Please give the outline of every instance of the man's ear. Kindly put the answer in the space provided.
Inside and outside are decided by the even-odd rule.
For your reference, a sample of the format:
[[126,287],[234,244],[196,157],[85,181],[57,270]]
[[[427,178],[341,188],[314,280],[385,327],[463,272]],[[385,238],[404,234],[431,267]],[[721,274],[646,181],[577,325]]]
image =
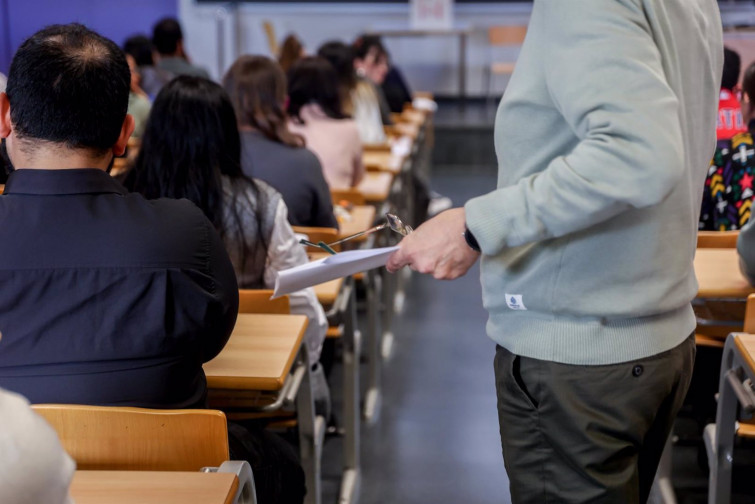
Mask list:
[[7,138],[11,134],[12,130],[11,116],[9,100],[7,95],[4,91],[0,95],[0,138]]
[[112,151],[115,156],[121,156],[125,153],[129,138],[134,131],[135,123],[133,116],[129,114],[127,114],[122,125],[121,131],[117,141],[113,146]]

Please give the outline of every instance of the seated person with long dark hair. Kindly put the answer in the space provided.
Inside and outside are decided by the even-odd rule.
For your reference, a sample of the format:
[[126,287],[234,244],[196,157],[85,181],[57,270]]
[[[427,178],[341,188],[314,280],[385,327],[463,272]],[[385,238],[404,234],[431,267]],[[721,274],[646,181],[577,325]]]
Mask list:
[[[286,207],[279,193],[266,183],[246,177],[241,170],[241,146],[236,117],[229,98],[220,85],[199,77],[180,76],[165,86],[157,96],[142,141],[142,145],[134,165],[126,176],[125,186],[148,197],[187,198],[200,208],[219,232],[229,254],[241,288],[272,288],[276,271],[307,262],[306,254],[288,223]],[[311,319],[305,337],[311,363],[315,368],[314,379],[327,389],[318,361],[328,322],[311,288],[290,295],[292,313],[304,313]],[[270,502],[290,502],[297,496],[298,482],[287,497],[272,493]],[[289,491],[287,482],[282,490],[278,483],[286,482],[283,474],[272,478],[279,491]]]
[[304,147],[304,138],[288,130],[288,117],[285,110],[286,92],[286,78],[278,64],[267,57],[246,55],[239,58],[227,72],[223,84],[233,103],[241,133],[242,156],[241,161],[243,173],[267,182],[280,192],[288,209],[288,218],[291,225],[338,228],[338,224],[333,212],[333,206],[328,185],[324,178],[322,168],[316,155]]
[[289,114],[291,118],[289,125],[290,130],[304,137],[307,145],[320,159],[325,177],[331,189],[345,189],[358,185],[364,175],[365,170],[362,160],[362,148],[360,135],[356,123],[343,111],[339,84],[336,72],[328,61],[319,57],[306,57],[294,64],[289,73]]

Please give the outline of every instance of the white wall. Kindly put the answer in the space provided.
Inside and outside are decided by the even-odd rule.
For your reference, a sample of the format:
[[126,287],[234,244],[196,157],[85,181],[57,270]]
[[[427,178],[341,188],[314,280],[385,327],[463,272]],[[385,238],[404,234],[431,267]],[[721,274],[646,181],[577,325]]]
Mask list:
[[[270,54],[261,23],[266,19],[273,23],[279,41],[289,33],[296,33],[310,52],[315,52],[323,42],[336,38],[350,42],[364,31],[408,28],[409,10],[408,4],[244,4],[239,7],[239,43],[242,53]],[[424,38],[386,38],[385,42],[395,63],[400,66],[414,90],[428,90],[441,95],[458,95],[458,37],[428,37]],[[494,56],[500,59],[516,58],[516,50],[500,50],[491,55],[487,43],[485,28],[492,25],[509,24],[527,24],[531,4],[503,3],[498,4],[457,5],[455,9],[455,23],[457,27],[475,30],[469,37],[467,48],[467,88],[470,95],[480,95],[483,91],[483,72],[488,61]],[[184,28],[187,50],[194,61],[207,67],[216,79],[223,73],[218,64],[218,43],[219,25],[225,32],[224,71],[235,58],[234,18],[232,9],[221,4],[198,4],[193,0],[179,0],[179,15]],[[496,87],[503,89],[506,80],[496,82]]]
[[[384,4],[379,2],[368,4],[269,4],[244,3],[240,6],[236,18],[229,4],[197,4],[195,0],[179,0],[179,15],[184,27],[189,54],[197,62],[207,67],[215,78],[219,77],[240,52],[270,54],[261,23],[266,19],[273,23],[279,41],[292,32],[297,34],[310,52],[315,52],[323,42],[336,38],[351,42],[361,31],[408,28],[409,10],[408,4]],[[458,39],[453,37],[429,37],[425,38],[391,38],[384,40],[395,62],[403,71],[413,89],[431,91],[439,95],[458,95]],[[485,28],[492,25],[515,24],[526,24],[529,18],[531,3],[503,3],[497,4],[468,4],[455,6],[455,27],[472,29],[467,48],[468,63],[467,78],[468,95],[474,96],[483,94],[484,68],[492,58],[508,60],[516,57],[516,50],[509,49],[492,53],[487,44]],[[725,26],[744,25],[755,25],[755,6],[750,3],[723,2],[722,17]],[[218,27],[225,31],[223,56],[219,58]],[[749,44],[752,35],[737,35],[729,38],[742,38],[750,40],[732,42],[736,46]],[[751,62],[749,48],[744,48],[743,63]],[[499,92],[504,88],[505,79],[494,83]],[[234,30],[236,19],[240,30]]]

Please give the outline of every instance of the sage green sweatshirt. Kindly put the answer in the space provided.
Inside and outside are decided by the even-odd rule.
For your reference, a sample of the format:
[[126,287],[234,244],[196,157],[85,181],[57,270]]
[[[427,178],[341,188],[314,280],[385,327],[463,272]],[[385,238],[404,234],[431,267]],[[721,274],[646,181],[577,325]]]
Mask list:
[[576,365],[596,365],[623,362],[654,355],[679,345],[696,327],[690,303],[698,288],[693,269],[698,217],[706,172],[715,147],[715,127],[723,59],[721,21],[716,0],[535,0],[527,36],[495,121],[495,144],[499,165],[498,188],[465,204],[467,224],[483,251],[481,274],[484,305],[490,313],[486,331],[493,340],[518,355]]

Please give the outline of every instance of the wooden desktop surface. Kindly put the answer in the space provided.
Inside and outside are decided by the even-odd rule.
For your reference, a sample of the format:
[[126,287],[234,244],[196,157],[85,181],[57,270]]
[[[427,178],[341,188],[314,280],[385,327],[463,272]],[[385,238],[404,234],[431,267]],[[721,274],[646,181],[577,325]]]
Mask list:
[[382,171],[398,174],[401,170],[404,162],[406,158],[403,156],[398,156],[389,151],[364,151],[362,159],[367,170]]
[[70,489],[70,495],[77,504],[232,504],[238,486],[238,480],[235,474],[226,473],[134,471],[76,471]]
[[319,302],[326,311],[334,304],[337,298],[343,284],[344,278],[339,278],[315,286],[314,289],[316,295]]
[[301,315],[239,314],[234,330],[228,342],[219,355],[203,366],[209,388],[220,389],[276,391],[281,389],[297,355],[307,326],[307,316]]
[[748,282],[739,270],[739,260],[736,249],[714,249],[697,249],[694,264],[695,271],[699,285],[697,298],[727,298],[746,299],[748,295],[755,292],[755,287],[750,286]]
[[387,200],[392,186],[394,175],[388,172],[367,172],[357,188],[364,196],[367,201],[373,203],[378,203]]
[[[373,205],[356,205],[350,211],[350,220],[339,221],[339,226],[338,239],[346,237],[365,230],[371,227],[375,219],[376,209]],[[367,240],[367,235],[353,239],[352,241],[357,242]]]
[[741,333],[743,334],[737,334],[735,338],[735,343],[737,348],[744,360],[749,366],[752,372],[755,372],[755,335]]

